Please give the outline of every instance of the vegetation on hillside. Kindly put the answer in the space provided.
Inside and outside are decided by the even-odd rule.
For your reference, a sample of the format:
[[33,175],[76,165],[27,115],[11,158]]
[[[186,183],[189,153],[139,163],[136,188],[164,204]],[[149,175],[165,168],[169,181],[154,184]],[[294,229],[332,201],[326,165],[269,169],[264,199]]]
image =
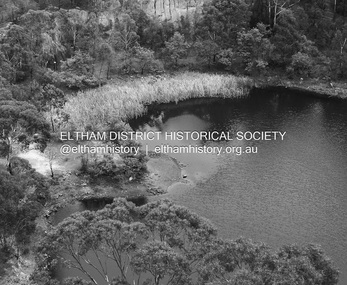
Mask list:
[[50,195],[48,190],[50,184],[48,179],[31,168],[30,164],[26,161],[16,157],[10,158],[9,170],[0,167],[0,269],[0,276],[4,274],[3,270],[8,259],[14,257],[18,260],[22,255],[29,252],[31,241],[31,235],[35,232],[36,226],[36,219],[43,207],[50,199]]
[[[294,78],[315,78],[322,80],[344,80],[346,76],[347,49],[346,6],[342,0],[331,1],[311,0],[255,0],[207,1],[198,9],[188,9],[195,5],[187,3],[187,13],[176,21],[161,20],[158,16],[147,14],[145,8],[152,2],[107,0],[70,1],[64,0],[5,0],[2,5],[0,21],[0,100],[16,119],[8,120],[9,111],[1,112],[2,139],[16,139],[24,132],[29,141],[34,132],[46,132],[47,128],[35,112],[44,112],[52,131],[70,115],[62,110],[68,93],[104,85],[107,79],[124,74],[138,74],[159,73],[170,69],[213,70],[224,70],[236,75],[271,77],[278,74]],[[32,110],[30,114],[20,113],[23,103]],[[33,127],[28,128],[24,121],[36,120]]]

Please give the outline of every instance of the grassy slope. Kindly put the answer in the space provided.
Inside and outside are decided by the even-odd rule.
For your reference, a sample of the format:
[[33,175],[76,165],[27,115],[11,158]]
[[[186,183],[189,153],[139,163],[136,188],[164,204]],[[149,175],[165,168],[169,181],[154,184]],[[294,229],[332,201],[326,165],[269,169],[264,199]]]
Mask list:
[[252,81],[244,77],[237,77],[229,75],[220,75],[190,72],[186,72],[172,77],[149,77],[137,79],[128,82],[122,85],[117,84],[109,84],[100,88],[78,93],[77,96],[70,97],[63,110],[70,115],[70,123],[78,130],[83,131],[87,125],[96,130],[110,122],[115,122],[132,118],[142,115],[146,110],[146,105],[153,103],[159,103],[176,102],[192,98],[205,97],[222,97],[235,98],[247,95],[252,85]]

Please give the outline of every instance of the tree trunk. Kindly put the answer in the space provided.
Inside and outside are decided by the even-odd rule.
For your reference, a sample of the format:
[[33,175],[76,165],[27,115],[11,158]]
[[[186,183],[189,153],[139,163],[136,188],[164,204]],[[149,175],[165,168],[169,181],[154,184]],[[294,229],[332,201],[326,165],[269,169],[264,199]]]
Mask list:
[[54,120],[53,119],[52,110],[50,116],[50,117],[52,129],[53,132],[55,132]]
[[108,61],[107,74],[107,79],[109,79],[110,68],[111,64],[111,60]]
[[102,60],[99,72],[99,79],[98,77],[99,83],[99,88],[101,85],[101,81],[102,71],[104,64],[104,60]]
[[340,61],[339,66],[342,77],[343,77],[343,54],[344,48],[346,44],[347,40],[347,39],[346,37],[340,47]]
[[8,137],[7,139],[8,149],[8,153],[6,157],[6,159],[9,166],[10,157],[11,159],[12,149],[12,141],[11,137]]
[[268,12],[269,24],[271,27],[271,2],[270,1],[272,0],[268,0]]
[[172,15],[171,4],[171,0],[169,0],[169,9],[170,21],[172,19]]
[[75,27],[73,35],[73,51],[75,51],[76,47],[76,37],[77,35],[76,34],[77,32]]
[[50,160],[49,165],[51,173],[51,178],[54,178],[53,166],[51,161]]
[[274,29],[276,25],[277,15],[277,7],[278,5],[277,0],[273,2],[275,3],[274,7],[274,13],[273,24]]
[[334,0],[334,12],[336,15],[336,10],[337,0]]
[[162,0],[163,9],[164,17],[165,18],[166,18],[166,14],[165,5],[165,0]]

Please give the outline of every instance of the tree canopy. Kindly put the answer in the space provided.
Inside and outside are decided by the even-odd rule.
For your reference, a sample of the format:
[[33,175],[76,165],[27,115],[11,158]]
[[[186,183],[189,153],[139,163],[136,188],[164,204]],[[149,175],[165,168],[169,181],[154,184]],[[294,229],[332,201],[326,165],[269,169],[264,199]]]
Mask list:
[[[104,82],[101,77],[109,78],[112,73],[147,73],[155,72],[155,68],[131,68],[132,50],[136,45],[148,50],[147,54],[153,53],[151,62],[161,60],[165,68],[177,67],[184,64],[184,59],[189,58],[197,70],[202,66],[224,68],[232,72],[258,76],[279,73],[290,76],[322,78],[330,77],[340,79],[346,76],[345,66],[346,58],[345,38],[346,6],[343,1],[293,0],[257,0],[253,1],[237,0],[226,1],[222,0],[202,1],[202,5],[195,3],[170,3],[170,5],[188,6],[186,13],[174,21],[172,17],[161,19],[150,14],[150,4],[144,1],[82,1],[52,0],[48,1],[20,0],[8,0],[1,21],[14,21],[1,27],[0,52],[1,76],[11,83],[20,83],[29,78],[43,85],[48,77],[58,88],[80,89],[98,86]],[[320,53],[318,57],[302,51],[300,47],[308,41]],[[264,50],[263,54],[254,55],[259,43]],[[263,35],[261,40],[256,34],[257,29]],[[195,5],[194,13],[188,10]],[[86,61],[80,61],[81,55]]]
[[78,284],[84,279],[92,284],[149,284],[303,284],[337,284],[338,272],[318,246],[310,245],[302,247],[296,246],[285,246],[274,252],[264,244],[241,238],[236,240],[223,240],[218,238],[215,228],[205,219],[198,216],[182,206],[178,206],[167,200],[161,200],[137,207],[123,199],[116,199],[113,203],[96,212],[86,211],[73,214],[47,232],[39,248],[42,264],[53,266],[57,259],[69,267],[79,269],[83,274],[83,278],[74,280],[71,284]]
[[50,199],[48,191],[49,184],[46,178],[32,169],[30,165],[26,160],[16,157],[12,157],[10,161],[10,172],[4,169],[0,168],[0,251],[4,248],[18,248],[29,243],[31,234],[35,231],[36,225],[35,220],[38,216],[43,204]]

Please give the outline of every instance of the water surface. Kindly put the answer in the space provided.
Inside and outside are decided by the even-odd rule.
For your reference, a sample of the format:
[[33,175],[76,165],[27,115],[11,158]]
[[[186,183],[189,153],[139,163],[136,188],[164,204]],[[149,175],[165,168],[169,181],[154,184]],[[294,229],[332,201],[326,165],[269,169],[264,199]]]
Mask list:
[[[173,104],[159,105],[149,111],[148,115],[131,123],[134,128],[144,131],[158,131],[167,132],[181,130],[198,131],[202,130],[237,131],[265,131],[274,130],[285,131],[286,135],[284,141],[261,141],[197,142],[201,144],[224,146],[257,146],[258,154],[224,154],[219,156],[215,154],[170,154],[184,165],[183,170],[187,183],[179,183],[170,188],[165,196],[209,219],[217,226],[220,235],[225,238],[235,238],[242,236],[266,243],[274,248],[287,244],[295,243],[300,244],[316,243],[321,244],[325,252],[330,256],[341,271],[339,284],[347,284],[347,141],[347,103],[343,101],[322,99],[290,93],[264,92],[253,92],[248,98],[233,100],[196,100]],[[196,141],[162,141],[146,142],[150,148],[162,144],[181,145],[196,144]]]

